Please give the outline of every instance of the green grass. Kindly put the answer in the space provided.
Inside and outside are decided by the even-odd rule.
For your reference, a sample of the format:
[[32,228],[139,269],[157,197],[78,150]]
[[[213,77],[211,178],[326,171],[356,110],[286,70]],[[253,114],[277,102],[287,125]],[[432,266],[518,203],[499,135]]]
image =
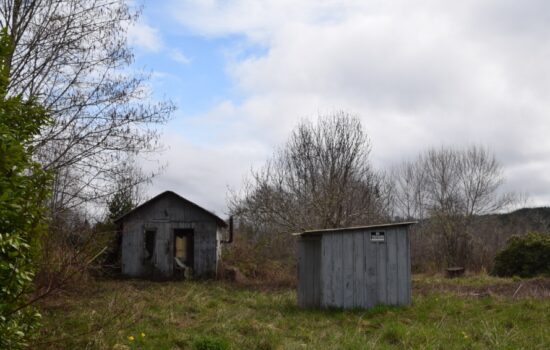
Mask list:
[[[550,342],[550,299],[513,299],[509,297],[489,296],[478,298],[461,296],[450,292],[425,292],[413,294],[413,304],[408,307],[379,306],[371,310],[303,310],[296,307],[295,292],[291,290],[264,292],[236,288],[220,282],[180,282],[160,283],[140,281],[105,281],[97,283],[96,289],[84,295],[65,296],[45,304],[42,309],[44,328],[36,348],[101,349],[332,349],[413,349],[549,349]],[[468,284],[469,279],[474,287],[483,284],[479,277],[472,277],[444,283]],[[489,283],[493,284],[508,281],[491,279]],[[434,283],[433,279],[427,278],[429,285]],[[414,278],[417,284],[425,281]]]

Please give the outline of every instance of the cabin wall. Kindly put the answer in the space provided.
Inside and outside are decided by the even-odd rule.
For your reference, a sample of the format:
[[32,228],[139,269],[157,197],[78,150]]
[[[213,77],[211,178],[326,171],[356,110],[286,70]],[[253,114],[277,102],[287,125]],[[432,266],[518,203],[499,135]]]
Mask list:
[[[124,218],[123,224],[122,247],[122,272],[126,275],[133,276],[160,275],[166,277],[172,277],[174,266],[173,260],[174,252],[174,229],[181,228],[190,228],[194,230],[194,276],[214,275],[216,273],[220,250],[218,226],[215,220],[209,215],[191,205],[186,205],[178,198],[174,196],[166,196],[144,207]],[[152,229],[156,231],[156,239],[154,253],[150,263],[145,261],[145,229]]]
[[122,270],[123,274],[130,276],[139,276],[142,272],[142,263],[144,247],[144,240],[141,238],[143,234],[142,226],[135,222],[130,222],[124,226],[123,231],[121,251],[121,256]]
[[[385,243],[371,242],[370,236],[371,230],[363,230],[328,233],[322,235],[320,241],[320,306],[325,307],[352,308],[356,307],[369,308],[377,304],[403,305],[411,303],[411,283],[409,237],[406,227],[376,229],[376,231],[385,231]],[[309,294],[301,296],[299,291],[298,295],[299,305],[308,305],[314,303]],[[299,286],[302,282],[303,276],[299,274]],[[306,251],[301,252],[305,255],[312,254]],[[301,259],[308,261],[307,257]],[[308,298],[305,302],[302,298]]]

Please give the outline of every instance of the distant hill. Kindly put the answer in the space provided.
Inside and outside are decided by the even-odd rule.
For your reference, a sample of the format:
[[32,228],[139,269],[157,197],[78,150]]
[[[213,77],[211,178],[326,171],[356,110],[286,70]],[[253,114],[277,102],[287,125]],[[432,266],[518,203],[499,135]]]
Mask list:
[[550,232],[550,207],[537,207],[533,208],[524,208],[513,211],[509,213],[485,215],[481,218],[496,219],[499,225],[503,227],[507,227],[510,229],[516,228],[518,232],[516,233],[522,233],[528,231],[533,231]]
[[[522,234],[531,231],[545,232],[550,233],[550,207],[537,207],[533,208],[523,208],[507,213],[492,214],[476,216],[473,224],[477,226],[480,231],[499,231],[506,236],[513,234]],[[418,227],[423,226],[429,223],[430,219],[418,220]],[[398,218],[394,221],[407,221],[404,219]]]

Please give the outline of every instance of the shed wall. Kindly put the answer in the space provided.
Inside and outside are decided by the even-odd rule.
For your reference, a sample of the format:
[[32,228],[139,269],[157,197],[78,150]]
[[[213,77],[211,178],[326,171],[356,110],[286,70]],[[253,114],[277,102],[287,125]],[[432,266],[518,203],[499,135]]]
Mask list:
[[[410,303],[411,297],[409,235],[406,227],[385,228],[385,243],[371,242],[370,237],[371,230],[365,230],[325,233],[318,237],[318,243],[311,239],[300,238],[298,246],[298,305],[303,306],[314,306],[348,308],[359,307],[368,308],[380,303],[395,305],[402,305]],[[315,285],[319,285],[318,292]],[[314,269],[318,266],[319,270]]]
[[297,246],[298,252],[298,305],[302,307],[312,307],[320,305],[321,295],[321,282],[320,278],[321,264],[321,240],[318,236],[314,238],[306,239],[300,239]]

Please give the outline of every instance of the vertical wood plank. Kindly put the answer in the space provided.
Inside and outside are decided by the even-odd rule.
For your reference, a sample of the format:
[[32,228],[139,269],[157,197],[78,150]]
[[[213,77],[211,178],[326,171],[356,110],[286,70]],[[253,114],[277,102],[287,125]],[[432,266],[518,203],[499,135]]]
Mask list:
[[313,306],[319,307],[321,304],[320,295],[321,297],[321,288],[320,284],[321,278],[320,270],[321,260],[321,243],[320,239],[316,239],[314,243],[314,260],[312,265],[314,278],[313,282]]
[[194,269],[193,273],[195,276],[199,276],[203,274],[202,261],[203,257],[202,256],[202,246],[201,239],[204,233],[203,230],[203,223],[197,223],[194,229],[193,235],[194,235],[193,239],[194,249]]
[[377,301],[384,304],[388,302],[387,291],[387,244],[385,241],[384,243],[370,242],[376,247],[377,257],[377,280],[378,294]]
[[408,227],[406,227],[405,229],[404,227],[406,239],[406,260],[407,282],[408,283],[407,290],[407,304],[410,304],[412,301],[412,282],[411,273],[412,275],[411,268],[410,246],[410,231]]
[[130,275],[130,268],[131,264],[130,259],[131,252],[130,237],[130,230],[126,227],[124,227],[124,230],[122,236],[121,260],[122,264],[121,269],[122,267],[122,273],[126,275]]
[[332,238],[330,234],[326,234],[321,237],[321,250],[322,254],[321,261],[321,303],[322,307],[327,307],[331,304],[332,296],[332,279],[331,281],[332,269],[331,252],[330,247],[332,242]]
[[353,255],[354,273],[354,296],[353,307],[365,307],[365,292],[366,288],[365,277],[366,276],[365,269],[365,256],[363,239],[364,235],[362,231],[358,231],[353,233],[354,247]]
[[340,234],[343,244],[342,251],[343,269],[342,273],[343,277],[343,308],[350,308],[354,307],[354,275],[355,277],[354,268],[355,266],[354,261],[355,257],[354,252],[354,233],[345,232]]
[[378,277],[378,244],[370,241],[370,231],[363,231],[363,237],[364,249],[365,255],[363,259],[364,263],[365,281],[366,285],[364,306],[368,308],[372,307],[379,303]]
[[305,307],[304,292],[306,280],[305,279],[305,249],[303,239],[299,237],[297,244],[297,249],[298,275],[297,298],[297,302],[300,307]]
[[167,276],[173,276],[174,264],[174,259],[173,261],[174,253],[174,238],[172,226],[169,222],[166,222],[161,225],[161,229],[163,234],[163,242],[165,253],[162,258],[164,267],[163,268],[163,273]]
[[387,302],[392,305],[398,304],[398,287],[399,289],[398,278],[399,273],[398,270],[398,264],[397,257],[398,253],[397,248],[397,234],[396,229],[387,229],[386,232],[387,259],[387,276],[386,274],[387,282]]
[[339,232],[332,234],[333,238],[333,262],[334,266],[333,273],[333,285],[334,301],[332,306],[337,307],[344,307],[344,293],[343,262],[343,235]]
[[310,239],[305,242],[305,271],[306,277],[305,275],[306,283],[304,289],[305,293],[304,297],[306,301],[306,304],[308,307],[313,306],[314,292],[313,287],[314,282],[313,263],[314,258],[313,254],[315,253],[313,243]]
[[410,283],[408,279],[408,273],[407,252],[406,241],[407,239],[406,228],[400,228],[396,229],[397,251],[398,275],[398,296],[397,301],[399,305],[403,305],[408,304],[408,290]]

